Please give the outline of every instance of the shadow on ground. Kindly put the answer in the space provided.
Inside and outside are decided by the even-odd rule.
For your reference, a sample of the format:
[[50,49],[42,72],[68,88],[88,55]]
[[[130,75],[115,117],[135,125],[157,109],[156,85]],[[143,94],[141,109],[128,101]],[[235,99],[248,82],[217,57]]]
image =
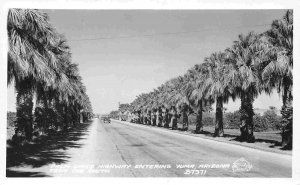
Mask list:
[[[276,139],[272,139],[274,138],[268,139],[263,137],[263,138],[259,136],[254,136],[256,137],[254,142],[257,143],[267,143],[269,144],[269,148],[277,148],[281,150],[292,150],[292,148],[290,147],[281,147],[281,142]],[[224,133],[223,137],[225,138],[229,138],[229,141],[234,141],[241,142],[247,142],[245,141],[241,141],[240,136],[236,134],[228,134]],[[198,134],[200,134],[210,137],[216,137],[213,131],[209,131],[205,130]],[[181,131],[186,131],[186,129],[182,129],[182,124],[178,124],[179,126],[178,130]],[[189,127],[188,131],[194,134],[196,134],[198,133],[195,133],[195,130],[191,130]],[[275,133],[278,134],[282,134],[280,133]]]
[[[290,150],[292,149],[287,147],[285,148],[286,147],[281,147],[281,142],[280,142],[276,140],[268,139],[257,138],[256,136],[254,143],[267,143],[272,144],[268,147],[273,148],[277,147],[281,150]],[[226,138],[232,138],[228,141],[246,142],[241,140],[239,135],[233,134],[226,134],[224,133],[223,137]],[[207,131],[203,131],[199,134],[202,134],[206,136],[212,137],[216,137],[213,132]],[[193,131],[191,132],[195,134],[195,131]]]
[[67,148],[79,148],[82,146],[77,141],[81,140],[86,135],[91,122],[87,122],[82,124],[79,124],[67,132],[61,133],[57,133],[51,136],[44,136],[37,139],[30,143],[25,144],[22,146],[14,144],[11,140],[7,140],[7,149],[6,168],[7,166],[6,175],[8,177],[44,177],[48,175],[38,172],[16,171],[9,168],[16,168],[24,166],[30,166],[33,168],[38,168],[53,163],[57,164],[61,164],[67,162],[69,157],[66,153]]
[[[281,150],[291,150],[291,148],[287,148],[281,147],[280,148],[281,144],[282,143],[275,139],[271,139],[261,138],[256,136],[255,141],[253,142],[258,143],[267,143],[271,145],[268,147],[273,148],[277,147]],[[185,132],[184,131],[192,132],[190,133],[195,134],[201,134],[210,137],[215,137],[213,138],[217,137],[215,136],[213,131],[209,131],[205,130],[201,131],[201,133],[196,133],[195,130],[190,129],[192,128],[187,129],[183,129],[183,125],[182,124],[178,124],[178,128],[177,130]],[[247,141],[241,141],[240,136],[236,134],[228,134],[224,133],[223,137],[225,138],[229,138],[229,141],[245,142]],[[147,126],[151,126],[153,125],[149,125]],[[167,128],[170,129],[172,128]],[[278,134],[280,134],[279,132]]]
[[8,170],[7,168],[6,172],[6,176],[9,177],[51,177],[47,175],[45,173],[39,172],[24,172],[18,171]]

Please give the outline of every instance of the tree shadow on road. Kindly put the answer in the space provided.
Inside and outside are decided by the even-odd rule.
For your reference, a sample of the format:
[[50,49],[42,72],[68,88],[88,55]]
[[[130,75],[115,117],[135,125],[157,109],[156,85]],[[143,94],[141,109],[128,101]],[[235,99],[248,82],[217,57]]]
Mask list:
[[[281,150],[292,150],[289,148],[285,148],[281,147],[281,142],[274,139],[268,139],[256,137],[254,143],[265,143],[270,144],[269,147],[270,148],[277,148]],[[229,141],[234,141],[241,142],[247,142],[241,140],[239,135],[235,134],[228,134],[224,133],[223,138],[229,138]],[[216,135],[215,137],[214,132],[206,131],[202,131],[202,132],[198,134],[201,134],[209,137],[213,137],[216,138]],[[196,134],[195,131],[192,131],[193,134]]]
[[47,176],[46,174],[37,172],[31,172],[17,171],[9,168],[16,168],[25,166],[29,166],[33,168],[38,168],[53,163],[57,164],[61,164],[67,162],[70,157],[66,154],[66,150],[70,148],[80,148],[82,145],[77,142],[80,140],[82,140],[87,133],[91,122],[87,122],[82,124],[79,124],[67,132],[59,132],[53,135],[49,136],[42,136],[34,140],[33,142],[22,145],[17,145],[12,142],[12,140],[7,140],[7,147],[6,168],[7,166],[6,175],[8,177],[36,177]]
[[51,177],[45,174],[46,173],[38,172],[25,172],[10,170],[7,169],[6,172],[6,176],[9,177]]

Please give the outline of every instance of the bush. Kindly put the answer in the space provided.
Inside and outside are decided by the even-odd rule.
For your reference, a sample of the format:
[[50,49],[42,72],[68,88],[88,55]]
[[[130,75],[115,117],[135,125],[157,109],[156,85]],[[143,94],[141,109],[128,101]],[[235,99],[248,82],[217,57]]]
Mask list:
[[[258,132],[267,131],[271,131],[280,130],[281,126],[281,116],[278,116],[275,111],[276,110],[269,109],[271,110],[267,110],[262,116],[259,114],[255,114],[253,117],[254,127],[254,131]],[[224,119],[224,128],[231,129],[239,129],[240,121],[240,115],[239,111],[236,111],[232,113],[230,112],[225,114]]]
[[240,127],[239,128],[240,122],[240,115],[239,111],[237,111],[233,112],[225,113],[224,118],[224,128],[231,129],[239,129]]
[[265,131],[271,131],[280,130],[281,128],[281,116],[278,116],[275,111],[271,110],[267,110],[262,116],[256,114],[254,117],[254,131],[260,132]]
[[111,111],[109,115],[111,117],[109,118],[115,119],[119,119],[119,111],[115,110],[116,111]]
[[[206,112],[203,112],[202,118],[202,122],[203,126],[214,126],[214,115],[210,113]],[[189,124],[192,125],[196,125],[196,114],[192,114],[188,116],[189,120]]]
[[[253,118],[254,126],[254,131],[258,132],[269,131],[276,131],[281,129],[281,116],[280,116],[276,114],[276,110],[271,108],[265,112],[262,116],[259,114],[255,114]],[[240,115],[239,111],[234,111],[236,112],[229,112],[224,114],[224,128],[229,129],[239,129],[240,123]],[[214,126],[214,119],[215,118],[210,115],[209,117],[203,117],[203,122],[204,126]]]
[[214,124],[215,120],[214,117],[210,115],[205,115],[204,113],[202,121],[203,125],[204,126],[208,126],[213,127],[216,125]]

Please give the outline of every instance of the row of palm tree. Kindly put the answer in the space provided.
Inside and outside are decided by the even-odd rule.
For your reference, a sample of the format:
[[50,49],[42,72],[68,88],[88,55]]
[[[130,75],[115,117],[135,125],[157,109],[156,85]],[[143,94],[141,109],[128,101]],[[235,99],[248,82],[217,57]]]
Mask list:
[[215,136],[223,136],[224,132],[223,127],[223,104],[228,102],[231,99],[235,101],[238,97],[241,101],[240,112],[241,117],[240,128],[241,133],[239,138],[243,141],[254,142],[255,138],[253,132],[254,128],[253,117],[254,116],[253,105],[255,98],[262,93],[270,94],[275,90],[282,94],[283,105],[281,110],[282,116],[282,143],[284,147],[292,147],[292,103],[293,97],[292,93],[293,81],[292,69],[293,67],[293,11],[288,9],[282,19],[273,21],[269,30],[263,33],[258,34],[251,32],[246,35],[240,34],[232,46],[221,52],[216,52],[205,58],[203,62],[194,66],[183,75],[172,79],[166,82],[151,92],[139,95],[131,104],[134,110],[139,112],[156,111],[163,106],[169,108],[174,105],[184,112],[189,109],[180,109],[184,105],[188,105],[193,111],[197,115],[196,132],[200,134],[203,130],[202,119],[202,114],[204,107],[216,103],[215,114]]
[[[51,129],[67,128],[79,122],[80,114],[86,119],[92,115],[92,109],[90,101],[86,93],[86,89],[79,74],[78,65],[73,63],[71,59],[71,52],[66,40],[62,35],[58,34],[54,28],[49,22],[47,14],[39,10],[31,9],[10,9],[8,13],[7,26],[9,50],[8,51],[8,68],[7,85],[14,85],[17,94],[16,109],[17,113],[16,128],[16,134],[24,136],[27,140],[31,140],[34,128],[38,128],[40,133],[44,133]],[[35,110],[33,110],[34,106],[33,100],[36,100]]]

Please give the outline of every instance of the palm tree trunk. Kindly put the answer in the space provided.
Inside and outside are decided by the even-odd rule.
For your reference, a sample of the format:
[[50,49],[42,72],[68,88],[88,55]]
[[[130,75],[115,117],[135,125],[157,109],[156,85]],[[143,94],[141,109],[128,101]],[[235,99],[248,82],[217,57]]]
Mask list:
[[156,124],[157,116],[155,112],[154,115],[152,117],[152,126],[156,126]]
[[80,111],[79,105],[77,104],[74,105],[75,111],[75,115],[76,113],[75,118],[75,124],[80,124],[80,114],[82,114],[83,118],[83,122],[86,122],[87,118],[85,113],[86,112]]
[[159,112],[157,118],[157,125],[158,127],[162,127],[162,121],[163,117],[162,119],[162,114],[163,113]]
[[16,114],[17,118],[17,130],[24,134],[27,140],[31,140],[32,139],[33,125],[33,93],[31,89],[28,86],[26,80],[19,85],[19,86],[17,90],[17,102],[16,100],[17,112]]
[[68,113],[69,115],[68,109],[68,105],[64,105],[64,130],[67,131],[69,126],[69,116]]
[[144,113],[143,118],[143,124],[146,125],[147,123],[147,115],[148,114]]
[[216,107],[216,114],[215,131],[214,136],[217,137],[221,137],[219,136],[223,137],[224,133],[223,126],[223,97],[221,96],[217,98]]
[[198,106],[196,119],[197,123],[196,124],[196,131],[195,131],[197,134],[203,132],[202,116],[202,111],[203,109],[202,104],[202,100],[199,100],[198,102]]
[[44,121],[44,114],[43,111],[45,110],[38,105],[36,105],[34,113],[35,121],[39,130],[39,135],[44,135],[45,133],[44,124],[45,126]]
[[164,128],[169,128],[169,120],[170,122],[169,115],[170,117],[168,110],[167,112],[167,108],[166,111],[163,113],[162,122]]
[[57,116],[57,120],[56,120],[58,125],[60,128],[61,130],[63,126],[63,107],[59,102],[58,96],[57,98],[56,96],[54,101],[55,103],[54,109],[55,108]]
[[288,95],[288,91],[286,87],[284,87],[283,100],[283,105],[281,110],[282,118],[282,144],[283,148],[288,149],[292,149],[293,127],[293,111],[292,100],[291,95],[289,99]]
[[172,112],[171,115],[171,119],[170,123],[171,121],[172,130],[176,130],[178,128],[177,123],[177,117],[178,117],[176,112]]
[[183,110],[182,115],[182,120],[183,126],[182,130],[185,131],[189,130],[188,129],[188,119],[187,110]]
[[138,114],[137,123],[140,124],[141,124],[141,113],[140,112],[136,113]]
[[43,120],[43,124],[44,130],[48,131],[50,123],[50,118],[49,113],[50,113],[49,109],[49,105],[47,99],[45,91],[41,91],[43,92],[43,100],[42,102],[43,106],[42,106],[44,110],[43,113],[44,113],[43,118],[44,118]]
[[254,114],[253,107],[253,99],[252,95],[246,92],[242,92],[241,95],[241,106],[240,110],[241,118],[240,132],[241,130],[240,140],[243,141],[251,142],[255,142],[255,138],[253,133],[254,129],[253,118]]
[[148,111],[147,114],[147,125],[151,125],[151,111]]

